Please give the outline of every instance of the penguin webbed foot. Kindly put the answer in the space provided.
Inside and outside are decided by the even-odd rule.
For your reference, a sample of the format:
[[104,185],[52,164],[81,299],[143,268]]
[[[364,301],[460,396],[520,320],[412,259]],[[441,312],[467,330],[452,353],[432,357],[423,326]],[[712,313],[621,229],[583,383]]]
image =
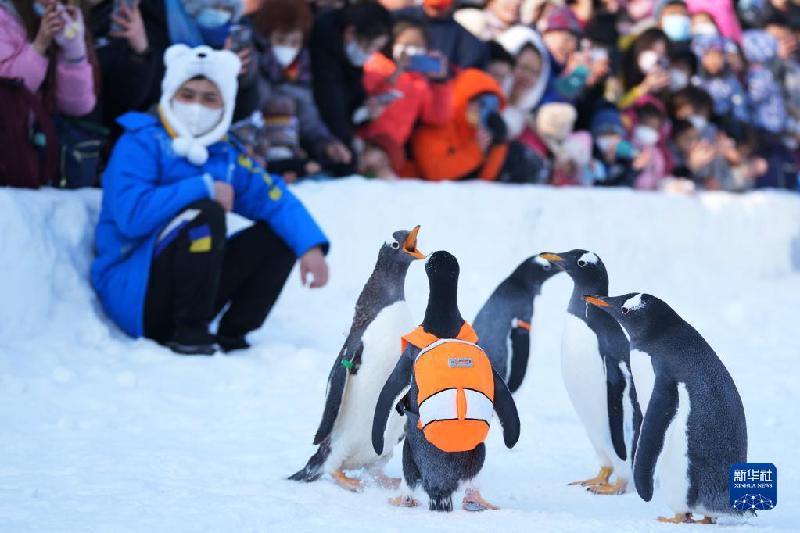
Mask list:
[[478,489],[467,489],[466,493],[462,501],[462,507],[464,510],[476,512],[488,510],[499,510],[499,507],[492,504],[483,498]]
[[387,475],[383,472],[376,472],[369,474],[372,478],[379,487],[385,489],[399,489],[401,482],[401,478],[393,478]]
[[627,481],[618,478],[613,484],[605,483],[606,484],[592,485],[588,486],[586,490],[594,494],[601,495],[620,495],[626,493]]
[[361,480],[356,478],[352,478],[346,475],[343,470],[338,470],[332,473],[332,477],[336,484],[348,491],[355,492],[359,492],[363,491],[363,484]]
[[401,495],[396,497],[388,499],[389,504],[396,507],[409,507],[407,508],[417,507],[420,503],[410,495]]
[[571,486],[578,485],[586,487],[609,485],[608,481],[613,471],[613,469],[609,467],[601,467],[601,468],[597,475],[593,478],[585,480],[579,481],[575,481],[567,484]]
[[717,519],[707,516],[700,520],[694,520],[691,513],[677,513],[672,517],[658,517],[657,521],[662,523],[683,524],[715,524]]

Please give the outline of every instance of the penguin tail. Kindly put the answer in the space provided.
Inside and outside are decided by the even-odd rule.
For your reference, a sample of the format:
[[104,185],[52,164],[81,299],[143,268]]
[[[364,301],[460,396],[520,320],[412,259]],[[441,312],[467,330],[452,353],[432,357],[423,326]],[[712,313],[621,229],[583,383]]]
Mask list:
[[430,496],[429,501],[429,510],[434,511],[445,512],[449,512],[453,511],[452,495],[448,495],[446,496]]
[[287,478],[290,480],[301,482],[311,482],[316,481],[322,476],[324,465],[330,455],[331,451],[330,439],[326,437],[320,444],[317,450],[309,459],[304,467],[300,470]]

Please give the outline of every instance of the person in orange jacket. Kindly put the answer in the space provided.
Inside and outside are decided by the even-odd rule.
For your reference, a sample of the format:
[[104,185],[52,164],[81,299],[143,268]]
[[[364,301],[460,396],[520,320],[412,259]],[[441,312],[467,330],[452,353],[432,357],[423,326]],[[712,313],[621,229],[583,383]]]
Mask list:
[[501,172],[508,152],[506,127],[500,114],[506,103],[500,86],[488,73],[475,69],[465,69],[458,74],[454,80],[452,107],[452,116],[446,124],[439,126],[420,126],[412,136],[411,143],[414,164],[404,169],[403,176],[418,177],[433,181],[471,179],[496,180]]
[[[387,98],[388,104],[381,115],[361,128],[358,133],[361,138],[386,153],[394,173],[399,173],[406,163],[405,147],[416,124],[441,125],[449,121],[452,107],[452,84],[448,79],[448,65],[446,57],[440,53],[428,49],[428,41],[425,29],[421,22],[411,19],[398,19],[393,26],[393,42],[391,58],[381,53],[375,53],[365,65],[363,83],[368,96],[379,99]],[[415,59],[420,59],[439,64],[437,69],[420,69]]]

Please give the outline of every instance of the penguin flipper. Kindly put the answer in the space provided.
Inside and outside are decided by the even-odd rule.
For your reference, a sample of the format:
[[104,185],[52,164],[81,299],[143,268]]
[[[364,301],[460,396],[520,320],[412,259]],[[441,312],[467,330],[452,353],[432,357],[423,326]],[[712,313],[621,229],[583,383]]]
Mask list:
[[321,421],[314,438],[313,444],[317,445],[330,435],[333,429],[334,424],[340,410],[348,375],[348,369],[342,364],[345,360],[342,352],[336,359],[329,375],[325,404]]
[[515,327],[510,331],[511,348],[512,349],[510,371],[508,381],[508,387],[511,393],[517,392],[526,374],[530,351],[530,331],[523,327]]
[[628,456],[624,436],[624,426],[623,399],[627,382],[618,365],[617,361],[609,357],[605,357],[604,360],[606,369],[607,391],[607,404],[609,427],[612,443],[615,453],[621,460],[626,461]]
[[519,439],[520,431],[520,422],[516,405],[510,391],[501,377],[493,369],[494,383],[494,408],[503,429],[504,435],[504,442],[507,448],[513,448]]
[[634,481],[638,493],[643,500],[649,502],[653,497],[654,472],[657,461],[663,447],[666,431],[676,414],[678,405],[678,394],[676,384],[666,379],[657,377],[653,391],[643,423],[636,455],[634,459]]
[[371,435],[373,447],[377,455],[382,455],[384,446],[384,435],[389,415],[400,398],[405,392],[410,383],[415,352],[420,351],[410,344],[405,350],[383,387],[378,398],[375,408]]

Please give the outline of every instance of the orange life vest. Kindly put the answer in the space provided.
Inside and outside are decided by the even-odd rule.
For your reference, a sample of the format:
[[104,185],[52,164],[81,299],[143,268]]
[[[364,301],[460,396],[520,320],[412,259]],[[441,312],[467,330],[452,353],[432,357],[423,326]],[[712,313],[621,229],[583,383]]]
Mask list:
[[427,440],[444,452],[460,452],[472,450],[486,439],[493,414],[494,380],[490,360],[482,349],[477,346],[478,337],[470,325],[465,322],[456,339],[441,339],[425,331],[421,326],[402,338],[403,348],[409,343],[421,350],[414,363],[414,377],[419,390],[417,401],[419,408],[418,428],[422,430]]

